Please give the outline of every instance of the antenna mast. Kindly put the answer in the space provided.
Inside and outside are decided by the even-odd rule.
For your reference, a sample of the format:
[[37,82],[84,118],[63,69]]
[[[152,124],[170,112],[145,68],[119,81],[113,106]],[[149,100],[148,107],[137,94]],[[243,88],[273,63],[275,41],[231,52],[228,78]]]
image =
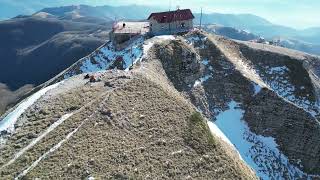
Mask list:
[[[171,5],[172,1],[170,0],[169,1],[169,12],[171,12]],[[169,32],[171,35],[171,23],[169,21]]]
[[200,31],[202,28],[202,8],[201,6],[201,10],[200,21]]

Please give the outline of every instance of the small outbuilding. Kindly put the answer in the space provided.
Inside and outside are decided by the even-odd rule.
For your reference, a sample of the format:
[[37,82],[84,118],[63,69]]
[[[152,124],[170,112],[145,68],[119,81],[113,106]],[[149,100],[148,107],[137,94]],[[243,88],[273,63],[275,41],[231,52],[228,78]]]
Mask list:
[[139,36],[147,34],[149,31],[149,22],[127,22],[121,21],[123,22],[118,22],[113,25],[113,29],[112,30],[109,34],[109,37],[113,44],[118,50],[123,48],[127,43],[131,43],[130,42],[129,40],[134,39]]
[[179,33],[187,32],[193,29],[193,19],[195,18],[190,9],[178,9],[175,11],[170,11],[164,12],[152,13],[148,18],[150,25],[150,34],[153,35],[163,35]]

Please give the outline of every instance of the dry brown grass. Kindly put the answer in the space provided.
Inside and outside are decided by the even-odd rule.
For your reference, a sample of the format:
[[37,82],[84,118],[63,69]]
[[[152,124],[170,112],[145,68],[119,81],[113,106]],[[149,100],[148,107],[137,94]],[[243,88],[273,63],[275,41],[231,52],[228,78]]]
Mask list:
[[[251,170],[239,159],[235,159],[227,153],[227,148],[219,143],[220,141],[211,135],[205,122],[199,114],[195,113],[194,107],[178,92],[168,84],[166,77],[153,74],[149,72],[135,71],[132,79],[125,83],[124,80],[119,80],[114,90],[109,92],[103,87],[99,86],[91,94],[96,101],[90,106],[71,117],[15,162],[0,173],[1,178],[12,178],[32,163],[42,154],[63,138],[84,120],[88,118],[76,134],[60,148],[38,164],[25,178],[30,179],[37,177],[44,179],[61,178],[77,179],[86,178],[92,176],[98,179],[152,179],[156,178],[165,179],[182,179],[186,178],[197,179],[254,179],[255,177]],[[42,110],[47,113],[34,112],[36,117],[29,119],[41,119],[40,116],[44,116],[41,125],[45,122],[49,123],[48,118],[54,116],[54,112],[58,113],[69,112],[68,108],[73,107],[77,109],[90,100],[81,95],[94,87],[87,86],[65,93],[61,98],[55,97],[48,105],[47,110]],[[10,148],[1,157],[8,156],[12,157],[12,144],[17,143],[18,139],[11,139]],[[40,129],[49,124],[35,128],[40,125],[29,124],[30,129]],[[20,130],[19,135],[28,130],[24,128]],[[102,92],[107,94],[96,99]],[[103,81],[110,81],[107,76]]]

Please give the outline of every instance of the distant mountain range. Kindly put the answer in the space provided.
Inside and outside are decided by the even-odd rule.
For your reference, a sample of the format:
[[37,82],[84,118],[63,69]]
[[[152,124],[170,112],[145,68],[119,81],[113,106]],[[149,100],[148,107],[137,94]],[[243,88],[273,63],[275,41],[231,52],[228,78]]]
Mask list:
[[210,25],[205,25],[201,27],[206,31],[210,33],[214,33],[215,34],[233,39],[239,40],[246,41],[254,40],[259,38],[259,36],[247,31],[238,29],[231,27],[224,26],[213,24],[208,24]]
[[[274,38],[275,36],[279,36],[286,38],[294,39],[308,43],[316,44],[320,44],[320,27],[309,28],[303,30],[299,30],[283,25],[277,25],[272,23],[265,19],[255,15],[249,14],[230,14],[212,13],[210,14],[203,14],[203,18],[202,20],[203,24],[217,24],[238,29],[247,30],[257,35],[269,38]],[[115,7],[111,6],[96,6],[96,7],[85,5],[78,5],[76,6],[68,6],[49,8],[45,8],[40,11],[59,16],[66,16],[66,17],[79,15],[87,17],[93,17],[105,19],[132,19],[137,20],[146,19],[150,12],[166,10],[162,8],[151,6],[132,5]],[[9,17],[19,13],[30,14],[30,11],[44,7],[37,4],[31,5],[33,6],[29,8],[22,8],[18,9],[10,8],[10,11],[5,8],[0,13],[0,19]],[[195,12],[195,22],[199,24],[200,18],[200,14]],[[5,7],[10,6],[5,2],[0,2],[0,7]]]
[[163,11],[163,9],[154,7],[144,6],[133,5],[125,6],[120,6],[116,7],[110,6],[96,6],[96,7],[84,5],[79,5],[77,6],[66,6],[62,7],[46,8],[42,10],[41,11],[41,12],[45,12],[53,15],[62,17],[65,16],[67,17],[71,15],[76,15],[85,17],[89,17],[102,18],[114,20],[119,19],[128,19],[137,20],[146,19],[150,13],[154,12],[155,11]]
[[[250,14],[229,14],[214,13],[210,14],[203,14],[202,23],[207,25],[210,24],[216,24],[241,30],[245,30],[259,36],[269,39],[279,38],[297,42],[299,45],[289,47],[315,54],[320,54],[317,47],[320,46],[320,27],[309,28],[303,30],[299,30],[282,25],[276,25],[261,17]],[[93,7],[91,6],[82,5],[78,6],[70,6],[44,9],[41,11],[61,17],[79,16],[100,18],[109,20],[120,19],[142,20],[147,18],[151,12],[159,11],[163,11],[164,9],[147,6],[136,6],[138,5],[116,7],[108,6],[103,6]],[[195,17],[194,24],[200,24],[200,13],[194,13]]]
[[[299,30],[285,26],[281,25],[276,25],[261,17],[249,14],[238,14],[240,15],[232,14],[225,14],[214,13],[210,14],[203,14],[202,24],[219,24],[224,26],[233,27],[237,29],[242,29],[247,30],[257,35],[264,36],[262,37],[269,38],[280,37],[296,39],[302,41],[310,43],[320,43],[320,27],[310,28],[303,30]],[[200,18],[200,14],[195,14],[196,17],[195,22],[199,24]]]

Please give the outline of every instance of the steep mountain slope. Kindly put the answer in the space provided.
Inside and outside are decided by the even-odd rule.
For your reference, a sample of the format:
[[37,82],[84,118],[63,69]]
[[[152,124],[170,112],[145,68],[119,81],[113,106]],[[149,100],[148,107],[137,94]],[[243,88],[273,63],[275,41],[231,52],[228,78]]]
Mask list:
[[[305,176],[299,169],[301,163],[307,173],[317,173],[317,168],[319,161],[318,153],[319,109],[319,58],[283,48],[247,42],[235,42],[217,36],[199,37],[193,35],[186,41],[196,48],[192,50],[189,46],[175,43],[158,49],[159,53],[155,56],[161,59],[165,70],[176,89],[185,93],[189,94],[191,100],[208,118],[219,119],[218,117],[228,117],[228,113],[224,115],[224,111],[233,113],[239,105],[244,111],[239,112],[238,122],[243,117],[247,122],[249,127],[244,126],[244,130],[239,135],[244,139],[233,139],[232,143],[241,146],[243,140],[248,143],[248,138],[253,140],[248,146],[252,149],[243,149],[241,153],[258,173],[262,177],[280,177],[293,178]],[[120,55],[113,54],[110,59],[104,57],[105,51],[98,51],[81,60],[75,65],[60,75],[60,78],[83,72],[89,72],[88,68],[79,67],[96,67],[90,70],[98,70],[101,66],[106,68],[105,62],[113,63]],[[199,70],[199,63],[195,64],[187,60],[191,57],[198,57],[206,67],[205,70]],[[286,167],[282,169],[275,169],[271,171],[266,167],[261,167],[262,163],[266,163],[273,167]],[[222,123],[221,128],[229,133],[232,128]],[[300,133],[307,130],[310,134],[301,138]],[[271,100],[265,104],[257,104],[253,102],[266,102],[259,98]],[[310,144],[298,145],[310,139],[312,137]],[[280,152],[284,154],[280,160],[276,155]],[[258,142],[262,143],[263,147],[255,147]],[[270,152],[265,154],[259,154],[260,150]],[[262,138],[257,134],[275,138]],[[263,159],[250,159],[258,155]],[[283,121],[276,120],[274,116],[280,117]],[[190,64],[190,68],[185,68],[185,63]],[[314,151],[305,154],[308,149]],[[316,160],[312,165],[311,159]],[[228,136],[234,137],[232,132]],[[123,51],[129,53],[129,49]],[[148,42],[144,42],[146,47]],[[298,158],[302,162],[296,161]],[[199,88],[200,83],[203,87]],[[293,141],[296,145],[291,144]],[[110,53],[106,54],[110,57]]]
[[[2,154],[1,176],[6,177],[18,176],[51,178],[60,175],[73,178],[98,177],[118,178],[133,177],[145,177],[148,173],[150,178],[158,177],[165,178],[223,178],[232,179],[239,177],[250,179],[254,178],[235,153],[235,148],[241,157],[255,172],[261,179],[298,179],[319,178],[320,172],[320,127],[319,122],[320,62],[319,58],[288,49],[242,41],[235,41],[202,32],[193,32],[182,37],[160,36],[145,40],[141,38],[135,39],[129,48],[116,52],[108,42],[88,56],[81,59],[46,84],[56,87],[42,96],[30,97],[29,106],[25,108],[19,107],[3,119],[0,124],[2,130]],[[195,108],[208,119],[209,128],[214,135],[214,141],[208,133],[208,128],[197,114]],[[94,74],[98,83],[89,83],[84,77],[86,73],[102,71]],[[212,141],[219,143],[212,152]],[[113,68],[126,70],[104,71]],[[226,153],[218,155],[219,148]],[[106,175],[101,169],[109,169]],[[62,83],[54,84],[62,79]]]
[[[174,73],[182,67],[176,65],[176,69],[166,72],[176,74],[170,79],[180,84],[176,88],[190,94],[190,98],[194,104],[214,120],[217,120],[218,127],[222,129],[245,158],[246,162],[254,168],[260,177],[277,179],[280,177],[289,179],[304,178],[310,174],[319,174],[319,103],[317,95],[319,91],[318,80],[313,83],[312,76],[319,72],[319,58],[292,52],[288,49],[280,54],[273,52],[261,50],[253,44],[249,47],[217,36],[205,37],[200,35],[199,38],[190,37],[189,42],[197,48],[202,61],[207,67],[199,82],[193,85],[185,81],[193,76],[187,78],[183,76],[178,79],[180,73]],[[176,51],[169,51],[176,44],[170,44],[162,48],[163,52],[158,55],[172,66],[171,62],[183,62],[184,56],[180,57]],[[242,125],[244,130],[238,131],[234,126],[242,118],[248,125]],[[240,118],[233,120],[228,118],[234,113],[238,113]],[[239,107],[242,112],[236,112]],[[197,87],[202,84],[199,88],[192,88],[193,86]],[[306,174],[302,173],[300,166]],[[281,49],[274,48],[281,52]]]
[[[1,101],[0,114],[4,112],[8,104],[15,103],[20,94],[13,92],[24,86],[32,88],[32,85],[36,86],[48,80],[53,77],[64,69],[68,67],[80,58],[90,53],[105,42],[108,38],[107,32],[110,30],[111,22],[109,26],[102,26],[90,23],[82,23],[60,20],[53,18],[25,17],[23,18],[17,18],[0,22],[0,73],[0,82],[6,85],[12,93],[12,98],[7,101]],[[2,93],[0,96],[5,96]]]

